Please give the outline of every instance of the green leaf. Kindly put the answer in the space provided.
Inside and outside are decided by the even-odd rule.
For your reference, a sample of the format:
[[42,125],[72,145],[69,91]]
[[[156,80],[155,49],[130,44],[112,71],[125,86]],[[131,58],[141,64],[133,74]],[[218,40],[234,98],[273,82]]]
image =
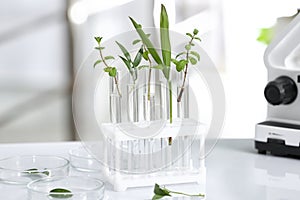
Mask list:
[[103,37],[94,37],[94,38],[99,45]]
[[41,174],[48,176],[50,175],[50,172],[45,169],[44,171],[39,171],[38,169],[34,168],[30,169],[28,169],[23,171],[23,173],[25,173],[29,175],[43,175]]
[[139,51],[137,53],[132,64],[133,64],[133,67],[137,67],[140,63],[142,58],[143,48],[142,46]]
[[160,22],[160,31],[161,47],[163,60],[165,67],[165,69],[163,70],[164,76],[167,78],[165,79],[169,79],[169,75],[171,60],[171,47],[169,33],[169,24],[168,15],[165,7],[162,3],[161,7]]
[[196,29],[194,29],[193,32],[194,35],[196,35],[200,32]]
[[154,190],[154,194],[157,195],[164,197],[165,196],[171,196],[169,190],[165,189],[166,188],[162,188],[157,184],[155,184]]
[[192,38],[193,38],[193,35],[190,33],[186,33],[186,35]]
[[191,64],[193,65],[197,64],[197,60],[193,57],[190,56],[188,57]]
[[130,61],[126,60],[124,57],[120,56],[119,56],[125,64],[129,71],[130,73],[131,71],[131,65]]
[[133,41],[132,44],[134,45],[142,41],[139,39],[137,39]]
[[56,189],[52,189],[49,193],[49,196],[53,198],[62,199],[71,198],[73,195],[71,191],[66,189],[60,188],[54,188]]
[[171,61],[173,63],[176,65],[178,62],[177,60],[172,58]]
[[117,72],[116,68],[114,67],[112,67],[109,73],[109,76],[114,77],[116,76]]
[[140,70],[144,68],[148,68],[150,66],[148,65],[142,65],[137,68]]
[[179,72],[181,72],[185,67],[188,62],[185,60],[181,60],[177,62],[179,63],[176,64],[176,70]]
[[151,35],[152,34],[147,34],[145,35],[149,38]]
[[104,57],[105,60],[114,59],[116,59],[112,56],[108,56]]
[[50,175],[50,172],[46,170],[40,173],[47,175],[45,176],[48,176]]
[[201,43],[201,39],[198,37],[194,37],[194,39],[199,40]]
[[111,67],[105,67],[104,70],[106,72],[110,72],[111,71]]
[[142,26],[136,22],[133,18],[129,17],[132,23],[136,30],[143,42],[146,47],[153,58],[157,64],[162,64],[162,62],[157,52],[152,43],[142,29]]
[[159,69],[160,70],[164,69],[164,66],[160,64],[159,65],[155,65],[150,68],[156,69]]
[[149,59],[149,55],[148,57],[149,52],[148,51],[144,51],[142,55],[145,60],[148,61]]
[[152,198],[152,200],[156,200],[161,199],[165,196],[155,194]]
[[264,28],[260,30],[260,34],[258,38],[257,37],[257,41],[261,42],[268,45],[269,43],[270,45],[270,43],[274,37],[275,33],[274,32],[274,28],[272,27],[270,28]]
[[96,65],[97,65],[101,63],[102,61],[103,60],[97,60],[94,64],[93,66],[95,69]]
[[179,56],[186,54],[186,52],[182,52],[178,54],[177,54],[175,58],[177,59]]
[[200,57],[199,53],[198,53],[194,51],[190,51],[190,54],[195,56],[196,58],[197,56],[198,61],[200,61]]
[[116,41],[117,44],[123,53],[125,57],[128,61],[131,61],[131,57],[129,53],[125,47],[123,45]]
[[105,49],[105,47],[95,47],[96,50],[101,50]]
[[188,45],[185,45],[185,49],[189,51],[191,49],[191,45],[190,44],[186,44]]

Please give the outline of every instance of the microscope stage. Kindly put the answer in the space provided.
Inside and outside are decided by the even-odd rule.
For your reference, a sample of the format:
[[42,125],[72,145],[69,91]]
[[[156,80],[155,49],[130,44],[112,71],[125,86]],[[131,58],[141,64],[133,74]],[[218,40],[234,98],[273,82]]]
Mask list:
[[284,123],[280,122],[269,121],[265,121],[256,125],[256,129],[255,146],[259,153],[265,154],[268,152],[273,155],[282,156],[295,156],[300,157],[300,125]]

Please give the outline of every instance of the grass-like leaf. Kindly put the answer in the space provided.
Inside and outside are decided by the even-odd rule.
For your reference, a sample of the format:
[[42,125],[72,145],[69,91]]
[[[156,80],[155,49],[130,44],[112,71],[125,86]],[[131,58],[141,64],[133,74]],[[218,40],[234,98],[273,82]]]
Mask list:
[[144,51],[142,55],[145,60],[148,61],[149,59],[149,55],[148,57],[149,52],[148,51]]
[[144,44],[147,48],[149,52],[157,64],[162,64],[162,61],[152,43],[142,29],[142,26],[136,22],[133,18],[129,17],[129,18],[131,21],[138,34],[142,40]]
[[140,63],[142,58],[143,51],[143,47],[141,47],[139,51],[137,53],[132,64],[133,64],[133,67],[137,67]]
[[125,64],[129,71],[130,73],[131,71],[131,65],[130,61],[126,60],[124,57],[120,56],[119,56]]
[[167,79],[169,79],[169,75],[171,60],[171,48],[169,32],[169,24],[168,15],[165,7],[162,3],[161,7],[160,24],[160,34],[161,44],[162,56],[165,67],[165,68],[163,71],[164,74]]
[[128,51],[123,45],[116,41],[117,44],[121,50],[128,61],[131,61],[131,57]]

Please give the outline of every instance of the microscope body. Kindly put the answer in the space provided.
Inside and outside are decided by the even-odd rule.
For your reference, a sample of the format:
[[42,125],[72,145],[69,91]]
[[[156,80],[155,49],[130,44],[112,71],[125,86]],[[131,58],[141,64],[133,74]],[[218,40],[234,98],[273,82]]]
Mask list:
[[256,125],[255,146],[259,153],[265,153],[269,152],[272,154],[282,156],[300,156],[300,58],[300,14],[298,14],[290,24],[286,28],[277,35],[265,51],[264,59],[268,72],[268,80],[269,82],[265,88],[264,93],[266,99],[268,103],[267,120]]

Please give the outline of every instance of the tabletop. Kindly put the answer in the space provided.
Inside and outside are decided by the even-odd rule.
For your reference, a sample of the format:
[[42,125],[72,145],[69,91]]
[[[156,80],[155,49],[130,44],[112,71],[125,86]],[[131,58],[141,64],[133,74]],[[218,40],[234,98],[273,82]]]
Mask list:
[[[284,158],[267,155],[259,155],[254,148],[254,141],[250,139],[224,139],[219,141],[211,153],[205,159],[207,171],[206,184],[206,199],[211,200],[249,200],[295,200],[300,198],[300,160],[289,158]],[[31,154],[40,155],[59,155],[68,158],[68,151],[81,145],[81,142],[63,142],[59,143],[34,143],[12,144],[0,144],[0,158],[16,155],[27,155]],[[106,199],[118,200],[119,199],[125,200],[130,199],[151,199],[153,192],[153,187],[136,188],[130,189],[124,192],[113,192],[108,185],[106,188]],[[26,187],[22,188],[9,185],[0,184],[0,199],[11,200],[22,199],[26,199]],[[181,187],[196,187],[192,184],[186,184]]]

